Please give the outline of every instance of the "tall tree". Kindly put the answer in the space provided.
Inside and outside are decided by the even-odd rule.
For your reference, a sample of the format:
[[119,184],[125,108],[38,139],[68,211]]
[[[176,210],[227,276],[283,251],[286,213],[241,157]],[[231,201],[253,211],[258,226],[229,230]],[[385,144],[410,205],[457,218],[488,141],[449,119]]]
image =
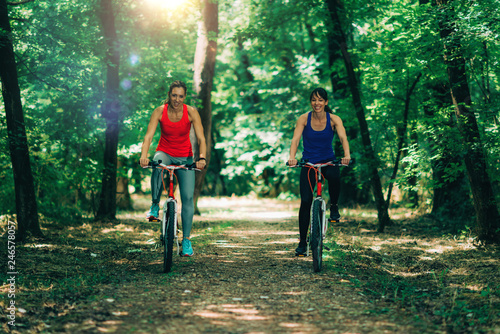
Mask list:
[[[328,55],[328,63],[330,71],[329,75],[332,86],[333,93],[332,102],[338,99],[348,99],[349,90],[344,79],[334,65],[339,61],[343,60],[341,51],[337,45],[341,45],[342,37],[338,29],[332,29],[328,31],[327,45]],[[366,201],[369,197],[369,195],[363,198],[364,192],[361,192],[356,185],[357,182],[354,170],[351,168],[343,168],[341,171],[341,194],[339,200],[339,204],[346,205],[360,204]],[[355,127],[346,127],[347,134],[349,139],[357,138],[358,134],[358,129]],[[337,142],[336,152],[341,148],[340,142]],[[310,31],[309,34],[312,36],[314,32]]]
[[130,167],[130,163],[128,158],[120,156],[117,163],[117,168],[120,172],[117,179],[117,207],[122,210],[132,210],[133,208],[131,196],[129,190],[129,179],[127,173]]
[[365,112],[362,103],[358,79],[356,75],[354,65],[351,58],[347,44],[346,36],[343,29],[339,14],[339,12],[342,8],[342,4],[340,0],[325,0],[328,7],[328,9],[339,44],[338,47],[340,48],[346,69],[348,78],[348,84],[350,89],[354,107],[359,124],[363,146],[364,154],[369,165],[369,172],[371,183],[373,193],[378,212],[378,231],[383,232],[386,225],[391,223],[388,211],[387,203],[384,199],[380,177],[378,173],[378,159],[373,149],[369,132],[368,124],[366,120]]
[[486,167],[486,159],[476,118],[471,107],[471,98],[466,71],[465,61],[461,44],[461,37],[455,26],[458,19],[454,10],[452,2],[448,0],[435,0],[440,10],[441,16],[439,21],[440,35],[445,46],[444,57],[447,67],[448,77],[451,89],[450,91],[460,132],[466,152],[464,158],[472,193],[477,220],[476,231],[480,240],[500,242],[500,218],[496,201]]
[[115,219],[116,213],[117,166],[117,160],[118,138],[120,127],[119,75],[120,57],[112,0],[101,0],[100,9],[100,16],[107,49],[106,52],[106,86],[102,114],[106,121],[105,143],[102,184],[99,207],[96,217],[96,219]]
[[[203,0],[202,19],[199,23],[198,28],[198,36],[194,64],[194,76],[193,81],[194,89],[200,101],[200,106],[199,111],[207,144],[207,153],[206,157],[208,166],[210,160],[212,145],[212,114],[211,97],[215,67],[217,48],[218,26],[218,5],[216,0]],[[196,178],[194,199],[195,203],[195,212],[199,213],[197,206],[197,202],[205,177],[207,169],[205,168],[202,172],[197,174]]]
[[17,72],[15,57],[11,35],[12,32],[9,19],[7,4],[7,0],[0,0],[0,77],[2,85],[2,94],[5,107],[7,126],[9,147],[14,177],[16,204],[16,209],[18,226],[16,240],[24,240],[29,232],[37,236],[41,236],[42,234],[39,223],[36,197],[34,187],[34,182],[31,167],[30,156],[24,120],[23,110]]
[[[416,86],[422,75],[422,73],[418,73],[417,76],[410,87],[407,87],[407,90],[405,95],[404,102],[403,119],[401,123],[397,125],[397,132],[398,142],[395,161],[392,174],[390,180],[388,188],[386,203],[387,201],[387,207],[389,207],[390,203],[393,185],[397,175],[400,161],[405,145],[407,133],[409,111],[410,109],[410,103],[411,97]],[[409,79],[407,85],[409,86]]]
[[449,106],[453,103],[449,91],[448,83],[435,83],[429,82],[426,86],[427,95],[423,104],[424,116],[421,121],[428,134],[425,138],[428,144],[431,158],[430,162],[432,170],[433,188],[432,209],[431,213],[436,216],[449,218],[462,225],[461,220],[468,220],[467,213],[473,210],[468,183],[466,179],[465,171],[462,167],[464,163],[461,156],[460,147],[456,145],[458,139],[457,126],[452,112],[448,112]]

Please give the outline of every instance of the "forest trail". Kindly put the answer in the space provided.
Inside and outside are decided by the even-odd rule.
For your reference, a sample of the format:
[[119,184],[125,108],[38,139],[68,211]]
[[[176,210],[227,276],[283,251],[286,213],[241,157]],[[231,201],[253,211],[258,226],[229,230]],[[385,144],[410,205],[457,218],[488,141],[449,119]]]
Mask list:
[[[100,287],[98,294],[104,296],[78,310],[89,316],[81,323],[66,323],[66,329],[72,333],[105,332],[130,333],[371,333],[409,333],[422,331],[410,326],[409,315],[395,310],[379,312],[374,304],[349,282],[330,268],[341,264],[325,259],[325,270],[320,273],[313,273],[311,258],[295,258],[294,253],[298,236],[294,204],[271,202],[272,207],[262,206],[263,202],[250,200],[237,203],[228,201],[231,206],[227,208],[219,201],[219,209],[198,219],[192,239],[195,255],[191,258],[175,257],[171,274],[162,274],[161,249],[149,254],[142,253],[129,265],[131,277],[121,284]],[[214,220],[225,219],[224,227],[211,224]],[[214,203],[200,203],[207,206]]]
[[[2,324],[2,331],[13,333],[211,333],[471,333],[500,333],[500,308],[499,287],[500,248],[475,246],[470,238],[457,239],[443,236],[441,230],[433,228],[433,222],[405,210],[392,213],[398,223],[387,228],[387,233],[376,233],[376,212],[362,209],[342,211],[344,218],[329,229],[325,244],[332,250],[324,252],[323,271],[314,273],[311,258],[296,258],[293,253],[298,241],[297,202],[272,199],[230,198],[201,198],[199,204],[202,215],[196,216],[191,239],[195,253],[191,258],[175,257],[171,274],[162,273],[162,248],[158,248],[159,224],[147,222],[144,218],[149,202],[144,196],[133,199],[137,211],[119,214],[117,221],[80,223],[73,225],[45,221],[42,226],[46,237],[16,247],[16,262],[19,272],[16,284],[16,328]],[[6,309],[9,284],[1,286],[1,307]],[[0,251],[8,249],[4,244]]]

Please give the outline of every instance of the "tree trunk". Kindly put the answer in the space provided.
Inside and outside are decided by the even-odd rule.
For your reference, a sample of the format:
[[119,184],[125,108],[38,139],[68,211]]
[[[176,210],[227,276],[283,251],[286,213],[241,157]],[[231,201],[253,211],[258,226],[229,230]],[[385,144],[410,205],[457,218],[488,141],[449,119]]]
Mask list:
[[[194,64],[194,89],[201,103],[199,111],[203,127],[206,140],[207,154],[206,152],[207,165],[210,163],[212,140],[211,134],[212,130],[212,118],[211,95],[215,70],[215,66],[217,47],[218,25],[218,6],[216,1],[212,0],[204,0],[204,7],[202,11],[203,20],[199,22],[198,29],[198,36]],[[197,203],[203,184],[207,170],[207,167],[201,172],[196,174],[196,178],[194,199],[195,207],[195,213],[199,214]]]
[[106,56],[106,67],[107,72],[105,94],[102,114],[106,121],[105,146],[103,168],[102,185],[99,206],[96,219],[115,219],[116,214],[117,162],[117,155],[119,128],[119,116],[120,112],[119,97],[119,54],[117,34],[115,24],[115,17],[112,6],[112,0],[101,0],[101,11],[100,15],[107,49]]
[[369,130],[365,115],[365,112],[361,102],[361,95],[359,89],[359,85],[347,46],[347,42],[345,36],[339,16],[338,11],[341,6],[340,0],[326,0],[334,28],[339,37],[339,47],[342,53],[348,77],[348,83],[351,93],[356,114],[359,123],[364,152],[364,156],[369,166],[372,189],[378,212],[378,221],[379,219],[378,231],[383,232],[386,225],[391,224],[387,206],[383,194],[381,181],[378,172],[378,159],[373,149],[370,137]]
[[26,133],[22,105],[14,52],[11,37],[11,28],[8,13],[7,2],[4,0],[0,0],[0,77],[2,85],[2,94],[5,107],[7,126],[9,148],[11,157],[15,188],[17,223],[18,222],[16,240],[20,241],[24,240],[29,232],[36,236],[42,236],[38,218],[37,204],[36,200],[33,176],[31,169],[29,150]]
[[[341,77],[339,72],[334,70],[336,62],[343,59],[340,50],[338,46],[341,44],[342,36],[337,29],[331,29],[329,32],[328,45],[328,55],[329,75],[332,86],[332,95],[330,103],[334,104],[336,99],[343,99],[347,98],[348,93],[344,78]],[[358,189],[356,177],[353,168],[341,168],[340,195],[338,202],[339,205],[348,205],[365,204],[369,202],[369,196],[364,196],[365,194]],[[358,133],[357,128],[351,127],[346,130],[349,139],[353,139],[358,137]],[[306,25],[312,43],[314,43],[314,37],[312,29]],[[338,152],[341,148],[340,142],[336,142],[335,147],[335,151]]]
[[447,85],[432,85],[427,88],[431,95],[427,100],[428,104],[423,107],[425,116],[423,122],[426,127],[431,133],[437,130],[436,124],[445,129],[426,138],[430,147],[430,156],[439,158],[431,160],[432,175],[433,181],[433,203],[431,213],[438,217],[443,217],[457,221],[460,219],[467,219],[473,209],[471,204],[469,187],[464,172],[459,171],[450,178],[449,172],[445,171],[448,166],[463,165],[463,160],[460,153],[456,147],[456,143],[453,136],[450,139],[450,134],[455,130],[456,124],[452,116],[447,120],[436,119],[438,116],[437,111],[448,107],[452,102]]
[[447,67],[448,77],[451,89],[451,93],[458,125],[466,151],[464,159],[472,193],[477,220],[476,231],[480,240],[494,242],[500,242],[500,234],[498,230],[500,226],[500,218],[496,201],[486,167],[486,159],[477,122],[474,113],[471,109],[471,99],[463,54],[459,37],[454,26],[457,19],[453,9],[450,5],[448,0],[436,0],[437,5],[441,7],[442,16],[439,21],[440,27],[440,35],[444,43],[444,57]]
[[128,163],[127,159],[123,158],[119,158],[117,165],[118,171],[120,171],[120,175],[117,180],[117,207],[122,210],[133,210],[131,196],[129,190],[129,180],[127,170],[128,172]]
[[[427,140],[430,145],[430,155],[439,157],[431,160],[431,164],[433,181],[433,194],[432,215],[439,217],[444,217],[458,223],[459,219],[467,219],[473,209],[471,204],[469,188],[465,178],[465,173],[459,172],[451,179],[446,170],[447,166],[462,165],[463,162],[459,152],[456,152],[456,146],[454,139],[450,139],[449,133],[453,131],[456,126],[455,121],[451,118],[443,121],[436,119],[439,115],[437,111],[448,107],[452,102],[448,85],[444,84],[433,84],[428,87],[431,95],[427,100],[429,102],[423,107],[425,116],[424,123],[431,133],[436,130],[436,124],[442,124],[444,131],[432,136],[427,136]],[[430,0],[419,0],[419,5],[429,4]],[[434,1],[432,4],[437,5]]]
[[416,78],[412,85],[406,93],[405,100],[405,104],[403,112],[403,123],[399,126],[397,126],[397,130],[398,144],[396,155],[395,163],[393,168],[393,172],[390,179],[386,201],[388,209],[390,205],[391,194],[392,195],[393,184],[398,172],[402,151],[405,145],[405,141],[407,130],[411,96],[416,86],[422,75],[423,74],[419,73]]

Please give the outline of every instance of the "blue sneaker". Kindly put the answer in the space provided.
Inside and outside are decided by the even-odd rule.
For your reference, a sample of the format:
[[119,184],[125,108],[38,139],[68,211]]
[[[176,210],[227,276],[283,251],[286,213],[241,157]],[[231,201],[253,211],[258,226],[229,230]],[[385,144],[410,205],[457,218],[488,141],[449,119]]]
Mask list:
[[182,242],[182,251],[181,256],[186,256],[188,257],[193,256],[194,253],[192,247],[191,243],[189,239],[183,239]]
[[146,219],[148,219],[150,221],[159,221],[159,204],[157,203],[153,203],[148,213]]

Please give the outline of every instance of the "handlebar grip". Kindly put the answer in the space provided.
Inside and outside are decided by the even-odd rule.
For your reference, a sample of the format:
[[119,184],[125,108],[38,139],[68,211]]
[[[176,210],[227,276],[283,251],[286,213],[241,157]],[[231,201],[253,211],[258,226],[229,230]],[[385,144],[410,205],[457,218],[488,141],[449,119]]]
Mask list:
[[[339,159],[337,159],[333,161],[332,162],[336,164],[341,164],[342,160],[340,157]],[[353,158],[351,158],[348,165],[349,165],[349,166],[354,164],[355,163],[355,159]]]
[[[301,167],[306,165],[308,161],[306,160],[301,160],[303,159],[299,160],[298,160],[296,165],[294,166]],[[341,165],[342,159],[340,158],[332,161],[330,162],[336,165]],[[353,158],[350,159],[348,166],[352,165],[355,163],[355,159]],[[286,163],[286,166],[289,166],[288,160]]]
[[154,161],[156,160],[150,160],[148,164],[148,166],[153,167],[159,166],[162,162],[162,160]]
[[[297,160],[297,162],[295,166],[292,167],[294,167],[298,166],[299,167],[303,166],[308,162],[307,158],[306,160],[302,159],[301,160]],[[286,163],[286,166],[289,166],[288,160]]]

